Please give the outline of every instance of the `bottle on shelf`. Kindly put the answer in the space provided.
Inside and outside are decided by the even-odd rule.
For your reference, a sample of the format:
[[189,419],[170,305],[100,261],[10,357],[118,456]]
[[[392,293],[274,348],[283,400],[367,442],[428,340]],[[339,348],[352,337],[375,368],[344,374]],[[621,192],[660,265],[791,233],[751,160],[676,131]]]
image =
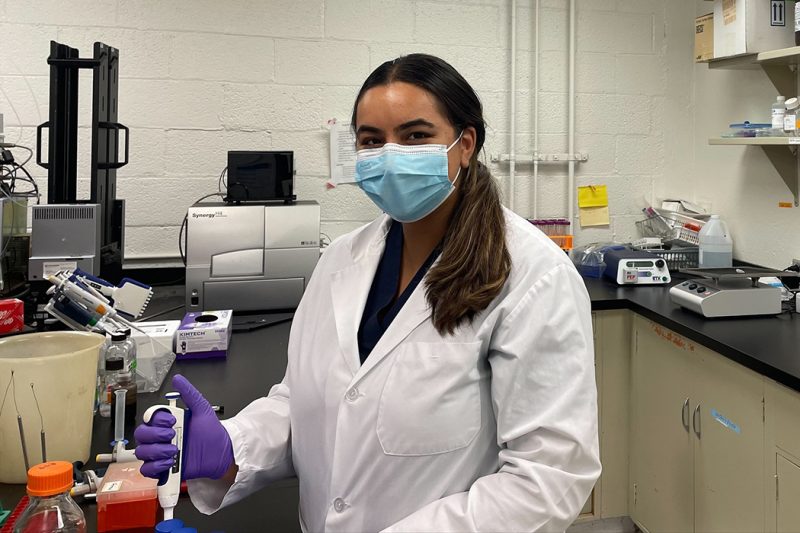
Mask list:
[[711,268],[732,267],[732,240],[726,224],[718,215],[712,215],[702,228],[698,234],[699,242],[699,268]]
[[14,533],[85,533],[87,529],[85,517],[81,509],[70,496],[70,491],[73,486],[73,465],[65,461],[50,461],[33,466],[28,470],[27,492],[30,499],[27,506],[14,525]]
[[786,100],[784,96],[777,96],[776,102],[772,104],[771,114],[772,118],[772,129],[777,130],[783,130],[784,124],[784,119],[786,111],[785,100]]
[[800,101],[795,97],[785,101],[785,105],[786,109],[784,119],[784,131],[791,136],[795,136],[797,129],[797,115],[798,107],[800,107]]

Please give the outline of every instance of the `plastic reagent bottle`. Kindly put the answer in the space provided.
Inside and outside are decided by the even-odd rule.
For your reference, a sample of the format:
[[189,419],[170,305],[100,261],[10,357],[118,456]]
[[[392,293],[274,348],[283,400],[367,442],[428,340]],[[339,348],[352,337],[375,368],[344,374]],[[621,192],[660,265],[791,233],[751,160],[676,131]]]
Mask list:
[[772,129],[783,130],[784,124],[784,119],[786,111],[785,100],[786,100],[784,96],[777,96],[776,102],[772,104],[771,117],[772,115]]
[[797,128],[797,110],[800,106],[800,102],[797,97],[786,100],[785,103],[786,109],[784,119],[784,131],[791,135],[795,135]]
[[726,223],[717,215],[712,215],[699,232],[699,266],[702,268],[707,268],[732,267],[732,239],[729,233]]
[[83,533],[87,531],[85,518],[83,512],[70,496],[70,490],[73,486],[73,465],[65,461],[51,461],[31,467],[28,472],[27,492],[30,498],[29,503],[14,526],[14,533]]

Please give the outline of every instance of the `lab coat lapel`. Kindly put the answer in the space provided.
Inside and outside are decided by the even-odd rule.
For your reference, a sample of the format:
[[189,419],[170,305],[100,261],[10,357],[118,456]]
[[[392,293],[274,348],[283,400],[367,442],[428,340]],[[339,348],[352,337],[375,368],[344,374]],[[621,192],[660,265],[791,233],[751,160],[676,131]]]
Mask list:
[[431,316],[425,293],[425,282],[423,278],[371,352],[355,377],[354,382],[358,381],[378,364],[402,342],[410,333]]
[[339,345],[344,358],[353,375],[357,373],[361,366],[358,345],[357,334],[372,282],[385,246],[385,240],[388,229],[388,223],[385,219],[374,235],[362,243],[354,243],[352,251],[353,263],[338,271],[332,272],[330,286],[333,305],[333,311]]

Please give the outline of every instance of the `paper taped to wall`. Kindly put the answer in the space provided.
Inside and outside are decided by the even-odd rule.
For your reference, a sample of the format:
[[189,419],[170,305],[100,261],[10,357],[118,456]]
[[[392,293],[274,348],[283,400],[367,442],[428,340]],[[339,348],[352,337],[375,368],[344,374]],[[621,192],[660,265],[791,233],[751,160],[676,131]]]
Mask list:
[[330,128],[330,183],[335,186],[344,183],[355,183],[356,146],[356,140],[349,123],[340,122],[334,118],[327,121]]
[[609,225],[610,219],[608,205],[608,198],[607,187],[603,185],[578,186],[578,200],[580,223],[582,227]]

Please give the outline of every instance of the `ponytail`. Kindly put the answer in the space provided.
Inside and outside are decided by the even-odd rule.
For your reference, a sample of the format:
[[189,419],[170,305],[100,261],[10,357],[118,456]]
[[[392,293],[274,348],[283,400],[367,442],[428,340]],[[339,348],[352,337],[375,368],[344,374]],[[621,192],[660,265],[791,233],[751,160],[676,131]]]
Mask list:
[[433,323],[440,335],[451,334],[463,323],[472,321],[477,313],[486,308],[502,289],[510,273],[511,259],[505,241],[505,223],[498,187],[486,166],[478,161],[477,152],[472,158],[468,171],[460,188],[460,198],[444,240],[441,258],[428,273],[426,279],[426,296],[433,313]]

